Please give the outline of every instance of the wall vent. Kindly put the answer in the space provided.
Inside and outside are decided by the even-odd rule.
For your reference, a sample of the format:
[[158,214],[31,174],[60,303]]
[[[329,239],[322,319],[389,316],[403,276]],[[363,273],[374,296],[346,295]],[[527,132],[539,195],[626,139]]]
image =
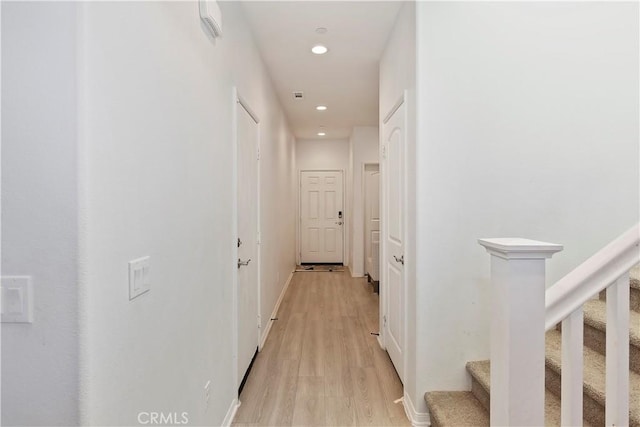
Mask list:
[[302,100],[304,97],[303,92],[301,91],[294,91],[293,94],[294,99],[298,100]]
[[199,10],[201,19],[205,25],[205,26],[213,38],[220,37],[222,36],[222,18],[219,6],[215,0],[200,0],[199,5]]

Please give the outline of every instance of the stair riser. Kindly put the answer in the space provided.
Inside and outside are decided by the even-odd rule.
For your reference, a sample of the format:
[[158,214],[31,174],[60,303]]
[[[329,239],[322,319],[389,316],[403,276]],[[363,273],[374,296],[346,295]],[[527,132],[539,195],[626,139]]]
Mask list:
[[[630,291],[630,309],[637,312],[640,312],[640,289],[631,286]],[[599,298],[601,300],[606,301],[606,290],[599,293]]]
[[[605,420],[605,408],[587,394],[583,393],[583,418],[590,424],[594,426],[604,426]],[[546,388],[558,397],[561,395],[561,378],[559,374],[552,369],[546,366],[546,373],[545,382]]]
[[[603,331],[586,324],[584,326],[584,345],[594,350],[603,355],[606,355],[606,333]],[[629,350],[630,370],[640,374],[640,348],[637,347],[630,343]]]
[[490,410],[490,396],[488,391],[477,381],[475,377],[471,376],[472,380],[472,385],[471,392],[482,405],[488,413]]

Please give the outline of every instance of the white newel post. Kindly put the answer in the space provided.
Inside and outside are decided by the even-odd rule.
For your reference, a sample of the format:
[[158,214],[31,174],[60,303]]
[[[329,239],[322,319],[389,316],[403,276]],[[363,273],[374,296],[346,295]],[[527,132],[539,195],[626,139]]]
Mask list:
[[491,426],[544,426],[545,368],[545,259],[562,250],[562,245],[515,238],[497,238],[495,239],[480,239],[479,243],[491,254],[491,272],[492,280],[491,301],[491,382],[490,419]]

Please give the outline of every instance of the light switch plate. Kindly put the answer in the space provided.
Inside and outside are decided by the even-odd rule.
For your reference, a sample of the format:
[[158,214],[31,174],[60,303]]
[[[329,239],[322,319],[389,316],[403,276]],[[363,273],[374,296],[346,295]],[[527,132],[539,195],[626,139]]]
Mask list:
[[33,323],[33,296],[31,280],[31,276],[6,276],[1,278],[1,302],[2,312],[1,319],[2,323]]
[[150,257],[146,256],[129,262],[129,299],[131,300],[149,291],[150,289]]

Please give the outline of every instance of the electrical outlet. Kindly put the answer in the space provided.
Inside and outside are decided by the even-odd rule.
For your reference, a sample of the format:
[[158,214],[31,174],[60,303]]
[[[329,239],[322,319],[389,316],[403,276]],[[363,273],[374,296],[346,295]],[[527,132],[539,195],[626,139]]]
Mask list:
[[146,256],[129,262],[129,296],[131,300],[149,291],[150,289],[150,257]]
[[1,302],[2,312],[1,319],[2,323],[33,323],[33,292],[30,276],[6,276],[1,278]]

